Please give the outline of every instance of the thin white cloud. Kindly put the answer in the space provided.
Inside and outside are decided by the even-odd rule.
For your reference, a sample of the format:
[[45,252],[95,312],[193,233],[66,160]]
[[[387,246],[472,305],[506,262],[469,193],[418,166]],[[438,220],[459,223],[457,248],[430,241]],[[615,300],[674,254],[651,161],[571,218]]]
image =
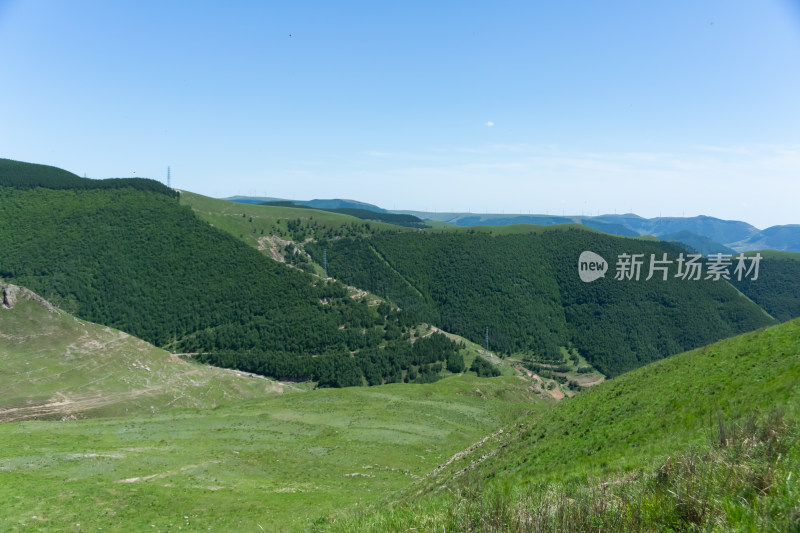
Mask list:
[[435,155],[430,153],[414,152],[390,152],[374,150],[370,150],[368,151],[362,152],[362,154],[378,160],[383,159],[389,159],[411,161],[439,161],[442,159],[441,155]]

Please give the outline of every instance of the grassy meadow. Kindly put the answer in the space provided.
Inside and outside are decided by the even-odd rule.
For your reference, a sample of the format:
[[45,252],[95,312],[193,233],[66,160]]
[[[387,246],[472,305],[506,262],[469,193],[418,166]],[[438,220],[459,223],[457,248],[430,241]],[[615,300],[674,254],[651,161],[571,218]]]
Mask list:
[[319,530],[330,531],[694,531],[797,531],[800,525],[800,488],[795,481],[800,469],[800,320],[794,320],[664,359],[605,382],[549,409],[520,419],[513,429],[496,436],[408,490],[395,505],[377,507],[354,514],[347,520],[320,525]]
[[[257,248],[264,250],[268,243],[264,238],[272,236],[301,243],[306,238],[315,238],[347,235],[366,235],[376,231],[419,231],[378,221],[367,221],[345,214],[330,212],[318,209],[247,204],[212,198],[187,191],[180,191],[180,203],[190,207],[201,219]],[[298,227],[289,224],[298,221]]]
[[461,374],[429,385],[396,384],[379,387],[311,390],[314,383],[284,383],[190,362],[114,329],[83,321],[57,309],[50,311],[31,298],[20,296],[13,309],[0,308],[0,374],[2,381],[0,439],[0,531],[248,530],[285,531],[302,530],[352,507],[382,501],[447,460],[449,456],[530,411],[549,405],[529,390],[529,383],[518,377],[507,376],[489,380]]
[[345,510],[386,500],[445,461],[455,453],[529,411],[543,409],[546,403],[531,396],[523,379],[508,377],[481,379],[465,375],[426,385],[396,384],[370,388],[322,389],[301,394],[273,396],[212,409],[172,409],[150,415],[70,421],[34,421],[0,424],[0,502],[0,531],[175,531],[179,530],[246,531],[304,531],[322,516],[328,521]]

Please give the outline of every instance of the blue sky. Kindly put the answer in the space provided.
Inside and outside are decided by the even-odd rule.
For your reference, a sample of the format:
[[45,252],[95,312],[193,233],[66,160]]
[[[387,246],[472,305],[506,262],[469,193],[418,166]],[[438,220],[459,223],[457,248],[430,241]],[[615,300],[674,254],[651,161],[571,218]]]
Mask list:
[[800,222],[800,4],[796,0],[621,2],[219,2],[0,0],[0,157],[54,165],[91,178],[142,176],[164,180],[170,165],[173,186],[216,197],[242,194],[302,199],[344,197],[398,209],[516,213],[585,214],[634,212],[646,217],[707,215],[747,221],[760,227]]

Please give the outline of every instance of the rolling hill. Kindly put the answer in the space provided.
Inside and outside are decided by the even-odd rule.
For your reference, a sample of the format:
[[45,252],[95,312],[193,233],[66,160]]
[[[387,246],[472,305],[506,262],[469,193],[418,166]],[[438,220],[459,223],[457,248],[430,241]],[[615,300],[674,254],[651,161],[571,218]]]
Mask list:
[[[610,234],[622,236],[652,235],[666,241],[679,241],[704,254],[734,251],[754,251],[764,249],[800,252],[800,226],[795,224],[774,226],[761,230],[745,222],[734,220],[725,220],[703,215],[692,217],[657,217],[648,219],[634,214],[574,215],[563,216],[542,214],[490,214],[447,212],[434,212],[407,210],[386,210],[374,205],[350,200],[331,199],[303,201],[293,200],[295,204],[324,209],[335,209],[348,208],[373,212],[411,215],[428,222],[440,222],[461,227],[486,226],[502,226],[518,224],[549,225],[576,223]],[[230,197],[230,201],[253,204],[284,201],[278,198]]]
[[0,283],[0,302],[7,301],[0,309],[0,379],[2,386],[0,397],[0,422],[38,418],[63,418],[132,415],[157,412],[176,407],[212,408],[226,403],[294,389],[276,382],[186,361],[120,331],[78,319],[56,308],[27,289]]
[[[425,229],[409,228],[316,209],[234,203],[171,190],[149,180],[86,180],[51,167],[1,160],[0,169],[0,399],[0,502],[0,530],[288,530],[343,531],[472,530],[533,531],[796,530],[800,525],[800,490],[792,477],[800,468],[800,320],[772,326],[798,312],[797,254],[764,251],[758,280],[681,279],[680,247],[637,233],[629,216],[547,226],[524,224]],[[563,365],[577,372],[589,362],[612,378],[559,403],[541,393],[543,385],[525,367],[564,379]],[[591,282],[581,282],[579,256],[589,250],[608,264],[608,272]],[[671,231],[741,231],[743,227],[699,219],[693,230],[662,221]],[[627,254],[642,254],[641,279],[615,275]],[[197,360],[294,380],[314,380],[299,386],[199,364]],[[663,279],[659,270],[647,281],[649,265],[668,255]],[[190,361],[163,350],[195,352]],[[384,385],[311,390],[315,386]],[[601,231],[630,232],[626,238]]]
[[462,226],[486,225],[490,226],[526,223],[541,225],[572,223],[579,223],[589,226],[600,224],[605,225],[603,231],[624,236],[643,235],[659,236],[684,231],[708,238],[716,242],[725,244],[746,239],[760,231],[748,223],[732,220],[724,220],[702,215],[693,217],[667,217],[645,218],[631,213],[625,214],[609,214],[593,216],[588,215],[574,216],[507,214],[441,213],[410,211],[396,211],[413,214],[424,220],[436,220]]
[[[289,262],[302,258],[286,251],[287,245],[290,250],[307,239],[335,238],[346,236],[368,235],[382,231],[412,231],[408,229],[377,221],[367,221],[342,213],[313,209],[307,209],[277,205],[245,204],[211,198],[187,191],[181,191],[180,203],[190,208],[199,218],[241,240],[253,247],[266,253],[274,259]],[[299,264],[300,268],[309,268],[321,275],[321,268],[315,269],[311,265]]]
[[[725,282],[679,280],[617,283],[608,278],[589,285],[577,281],[576,262],[581,250],[600,250],[604,258],[631,251],[677,256],[684,250],[652,239],[619,239],[579,225],[536,226],[525,224],[414,231],[396,226],[364,224],[339,216],[290,207],[254,206],[244,209],[238,204],[184,193],[182,200],[203,218],[265,251],[270,239],[280,239],[281,246],[268,251],[274,259],[290,261],[299,254],[312,259],[303,266],[321,273],[323,260],[327,262],[328,273],[346,283],[388,299],[419,318],[482,345],[488,326],[490,349],[505,353],[516,353],[559,364],[563,361],[559,346],[573,345],[593,366],[612,376],[652,360],[775,322]],[[783,318],[800,294],[795,287],[788,297],[776,290],[763,290],[760,302],[773,302]],[[287,229],[294,219],[295,236]],[[245,232],[251,224],[256,231]]]
[[800,252],[800,225],[796,224],[775,226],[767,228],[744,239],[731,243],[730,246],[738,251],[747,251],[765,249],[772,249],[780,251],[785,251]]
[[393,505],[382,504],[320,526],[317,531],[497,530],[502,531],[655,531],[724,530],[795,531],[800,524],[800,487],[792,479],[800,464],[800,320],[794,320],[658,361],[597,386],[544,412],[536,413],[456,454],[409,490]]
[[341,199],[324,199],[302,200],[290,200],[278,198],[262,197],[234,196],[235,197],[224,198],[224,200],[240,203],[260,205],[265,203],[288,202],[301,206],[326,210],[348,209],[363,210],[378,213],[388,213],[388,211],[372,204],[353,200]]
[[718,253],[736,255],[734,250],[724,245],[722,245],[704,236],[698,235],[687,230],[682,230],[677,232],[658,235],[660,239],[667,242],[671,242],[682,246],[692,252],[699,253],[704,256]]
[[778,320],[784,321],[794,318],[800,317],[800,253],[792,252],[780,252],[772,250],[761,250],[757,252],[749,252],[747,256],[753,256],[757,253],[764,257],[761,261],[759,276],[757,280],[746,278],[740,281],[734,278],[730,281],[742,292]]
[[[652,240],[618,239],[592,231],[582,225],[535,226],[526,224],[466,227],[418,231],[386,225],[366,225],[350,219],[288,207],[255,206],[244,209],[241,205],[184,193],[182,200],[202,217],[284,262],[308,254],[311,261],[300,266],[321,273],[323,258],[327,263],[329,275],[388,299],[426,321],[482,345],[488,326],[490,347],[503,353],[523,353],[540,360],[561,360],[558,347],[573,344],[590,363],[611,376],[645,362],[771,323],[772,319],[741,296],[725,282],[673,280],[663,283],[612,283],[609,278],[589,285],[578,282],[574,265],[581,250],[606,249],[605,258],[636,250],[648,256],[667,252],[674,259],[684,250]],[[760,290],[758,303],[779,313],[781,321],[790,318],[800,297],[799,287],[756,282],[749,285],[745,280],[736,285],[750,297]],[[762,281],[774,269],[766,258],[762,263]],[[776,264],[775,272],[793,272]],[[265,246],[277,238],[281,246]],[[294,235],[287,229],[293,220]]]
[[429,227],[420,219],[412,215],[381,212],[366,209],[346,208],[328,208],[312,207],[288,201],[280,201],[276,202],[265,202],[263,205],[290,207],[304,209],[316,209],[353,216],[360,219],[378,221],[405,227],[425,228]]
[[[768,315],[724,281],[650,280],[614,280],[610,275],[589,285],[578,281],[576,260],[582,250],[594,250],[611,261],[625,253],[678,257],[680,248],[648,240],[613,237],[579,227],[518,225],[423,231],[314,209],[236,204],[182,192],[177,202],[171,190],[137,181],[115,180],[108,189],[101,180],[70,179],[48,167],[6,163],[24,186],[0,187],[0,276],[29,287],[80,318],[115,327],[172,351],[203,352],[207,361],[284,378],[307,379],[334,385],[389,382],[407,378],[411,365],[430,373],[446,364],[446,353],[431,361],[413,355],[410,329],[423,321],[483,345],[488,338],[490,349],[559,365],[565,360],[562,348],[574,349],[600,371],[611,377],[659,358],[774,322]],[[797,311],[797,289],[777,284],[741,284],[742,291],[785,319]],[[787,263],[782,275],[788,284],[794,263]],[[378,308],[382,297],[401,308]],[[62,178],[81,186],[61,188]],[[321,276],[326,272],[352,288]]]
[[[383,297],[439,326],[476,342],[482,342],[488,326],[490,348],[501,353],[526,353],[541,360],[560,360],[559,346],[574,345],[587,361],[606,375],[614,376],[653,360],[775,322],[772,318],[725,281],[675,279],[676,265],[672,264],[666,281],[659,272],[648,282],[646,264],[639,281],[614,279],[613,270],[617,257],[624,253],[676,257],[683,251],[667,243],[615,237],[573,227],[505,227],[497,230],[437,231],[418,233],[381,233],[368,238],[339,239],[306,244],[305,248],[318,263],[325,252],[330,275]],[[611,270],[602,280],[584,284],[578,277],[578,258],[583,250],[593,250],[609,261]]]
[[518,224],[550,225],[572,223],[578,223],[606,233],[623,236],[653,235],[663,240],[677,240],[704,253],[715,253],[729,249],[737,251],[754,251],[762,249],[771,249],[800,252],[800,225],[775,226],[760,230],[745,222],[733,220],[724,220],[703,215],[692,217],[659,217],[647,219],[634,214],[583,216],[532,215],[518,214],[431,213],[427,212],[399,210],[394,212],[414,215],[425,221],[436,221],[464,227],[477,226],[500,226]]
[[[579,345],[591,363],[612,375],[658,357],[701,345],[729,335],[769,323],[770,319],[736,296],[727,283],[703,282],[697,286],[682,280],[666,285],[649,285],[666,291],[664,299],[636,284],[608,286],[602,292],[563,276],[574,259],[566,254],[564,246],[553,245],[546,252],[530,242],[549,228],[556,232],[586,228],[582,225],[535,226],[526,224],[495,226],[456,227],[407,233],[409,229],[375,223],[370,225],[345,217],[288,207],[254,206],[245,210],[237,204],[185,193],[180,201],[192,207],[198,215],[281,261],[294,262],[310,253],[310,260],[299,266],[322,274],[323,252],[332,276],[386,298],[430,322],[484,345],[485,328],[490,327],[490,346],[502,352],[533,351],[538,358],[557,352],[557,345]],[[800,316],[800,285],[791,277],[799,273],[800,262],[773,262],[774,256],[764,253],[759,281],[732,280],[738,289],[781,321]],[[618,240],[583,230],[585,250],[614,243],[617,253],[634,241],[634,247],[652,247],[641,253],[658,253],[668,249],[674,259],[682,250],[643,241]],[[530,287],[530,280],[557,271],[571,286],[563,295],[552,285],[549,297],[538,303],[519,287]],[[425,287],[436,287],[439,294],[431,296],[392,262],[384,261],[375,243],[395,243],[397,255],[409,254],[399,262],[426,278]],[[706,318],[722,311],[732,322],[755,320],[741,329],[723,327],[715,334],[692,335],[709,324]],[[450,264],[447,278],[464,282],[456,293],[448,282],[430,277],[443,265]],[[695,236],[689,241],[709,251],[727,251],[705,238]],[[602,312],[608,289],[626,289],[611,291],[621,304],[611,312]],[[588,291],[597,302],[572,302],[570,292]],[[491,275],[498,278],[494,281],[483,280],[485,295],[476,295],[476,276]],[[687,293],[696,293],[699,288],[716,303],[688,298]],[[488,287],[527,275],[528,285],[514,281],[492,290]],[[564,296],[570,315],[565,315],[558,304]],[[683,302],[684,310],[678,310],[671,302]],[[547,312],[548,319],[537,318],[536,312]],[[544,256],[550,257],[549,266],[541,267]],[[641,317],[649,317],[651,326],[642,324]],[[526,331],[510,332],[521,323]],[[550,240],[554,244],[562,234],[554,233]],[[508,339],[513,338],[521,345],[509,346]],[[733,302],[734,306],[719,306],[724,301]],[[571,252],[577,257],[581,250],[573,247]],[[655,310],[665,311],[666,321]],[[750,308],[743,315],[735,309]],[[546,324],[555,316],[553,327]],[[648,302],[656,304],[648,311]],[[495,301],[487,307],[482,302]]]
[[[281,261],[297,262],[297,256],[305,259],[299,266],[322,274],[323,258],[331,275],[347,283],[386,298],[418,317],[483,345],[487,326],[491,349],[506,353],[525,353],[539,360],[551,358],[561,365],[558,346],[574,345],[593,364],[611,376],[649,361],[771,322],[769,317],[736,294],[726,282],[674,280],[665,284],[576,284],[571,266],[582,249],[612,246],[611,257],[631,246],[645,254],[669,252],[673,258],[685,250],[657,243],[656,239],[615,239],[577,224],[548,226],[521,225],[457,227],[416,231],[389,225],[365,224],[348,218],[296,208],[269,206],[244,207],[233,203],[185,193],[181,200],[200,216]],[[763,281],[735,283],[740,290],[783,320],[799,315],[800,287],[787,279],[799,263],[771,264],[771,256],[761,262],[762,279],[786,279],[785,284]],[[543,282],[537,290],[550,291],[546,298],[529,297],[533,279]],[[585,237],[583,241],[558,245],[567,230]],[[612,312],[601,312],[612,296],[620,303]],[[400,259],[387,259],[382,248],[388,245]],[[552,230],[547,249],[539,249],[543,236]],[[560,280],[554,283],[541,281],[557,272]],[[590,301],[574,300],[581,291],[589,294]],[[719,313],[726,315],[715,324],[706,319]],[[462,281],[460,288],[436,275]],[[426,279],[420,286],[413,278],[418,275]],[[665,291],[661,297],[647,287]],[[411,268],[412,276],[399,268]],[[435,286],[437,295],[427,294]],[[739,326],[722,326],[726,321]],[[682,302],[679,310],[673,302]],[[714,335],[708,331],[720,328]]]
[[24,189],[43,188],[59,190],[88,190],[97,189],[108,190],[128,188],[156,193],[172,197],[177,197],[177,192],[154,180],[142,178],[112,178],[99,180],[83,178],[57,167],[23,162],[0,158],[0,187],[12,187],[16,189]]
[[[386,306],[367,294],[271,260],[239,239],[198,218],[190,208],[180,205],[174,194],[164,194],[125,180],[115,181],[112,188],[94,186],[96,180],[79,181],[80,188],[59,187],[63,173],[48,174],[50,166],[17,177],[25,186],[0,187],[0,275],[9,282],[29,288],[82,319],[113,327],[175,352],[199,352],[215,362],[258,362],[253,371],[299,380],[313,380],[323,385],[342,386],[403,380],[411,369],[432,379],[458,347],[449,341],[423,357],[412,348],[409,329],[420,322],[413,314]],[[374,224],[351,217],[312,210],[314,217],[345,219],[347,224],[330,233],[352,235]],[[286,233],[296,238],[315,227],[295,218],[285,221]],[[234,224],[254,225],[249,234],[257,241],[254,221],[243,213]],[[217,218],[224,225],[232,217]]]

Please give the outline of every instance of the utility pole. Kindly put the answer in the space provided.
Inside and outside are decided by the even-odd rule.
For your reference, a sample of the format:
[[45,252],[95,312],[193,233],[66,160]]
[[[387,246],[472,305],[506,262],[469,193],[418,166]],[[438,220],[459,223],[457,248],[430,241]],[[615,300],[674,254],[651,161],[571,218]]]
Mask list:
[[167,187],[170,188],[171,188],[171,170],[169,166],[168,165],[167,180]]
[[489,348],[488,331],[488,325],[485,329],[485,348],[487,353],[489,352]]
[[324,274],[326,278],[328,277],[327,262],[327,250],[325,247],[323,250],[323,268]]

